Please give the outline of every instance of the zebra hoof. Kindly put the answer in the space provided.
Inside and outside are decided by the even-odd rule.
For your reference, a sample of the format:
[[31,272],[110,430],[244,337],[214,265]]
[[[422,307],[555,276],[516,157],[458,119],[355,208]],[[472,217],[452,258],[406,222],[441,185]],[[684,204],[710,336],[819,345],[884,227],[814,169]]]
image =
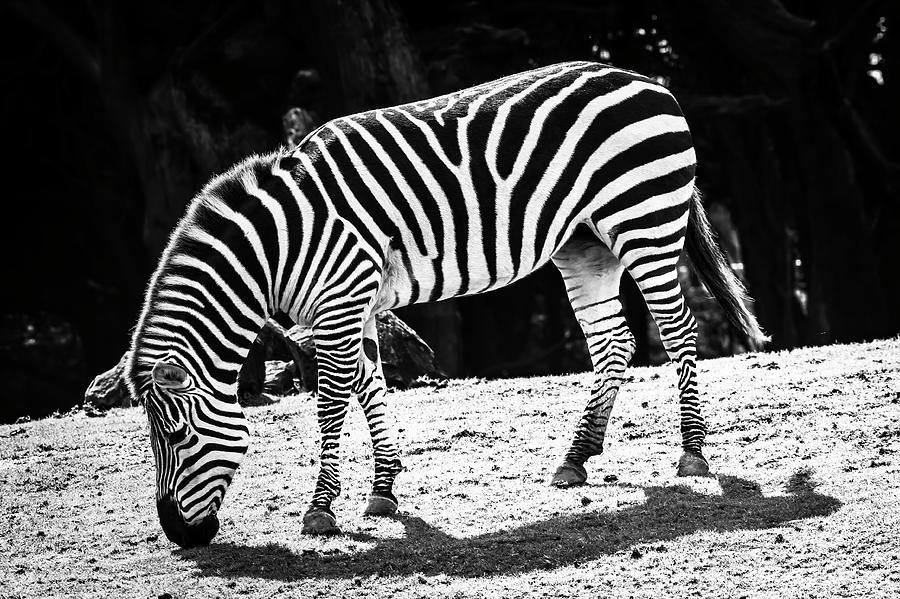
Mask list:
[[369,497],[368,502],[363,512],[363,516],[391,516],[395,515],[398,509],[398,504],[396,500],[386,496],[373,494]]
[[551,486],[562,488],[577,486],[582,484],[586,481],[587,477],[586,469],[582,466],[574,464],[570,462],[564,462],[556,471],[551,481]]
[[301,531],[302,534],[313,535],[333,535],[340,534],[340,530],[337,526],[335,516],[328,511],[318,508],[310,508],[303,517],[303,525]]
[[679,460],[677,468],[677,476],[682,477],[686,477],[690,476],[701,477],[709,475],[709,468],[708,463],[702,454],[688,451],[685,451]]

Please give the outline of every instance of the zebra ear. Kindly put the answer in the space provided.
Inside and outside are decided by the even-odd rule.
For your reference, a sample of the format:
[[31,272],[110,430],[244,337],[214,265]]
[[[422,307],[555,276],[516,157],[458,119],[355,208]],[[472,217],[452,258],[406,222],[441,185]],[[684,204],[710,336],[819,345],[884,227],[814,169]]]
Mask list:
[[154,366],[152,370],[152,377],[155,384],[160,387],[168,389],[180,389],[188,386],[189,378],[187,372],[179,366],[168,362],[159,361]]

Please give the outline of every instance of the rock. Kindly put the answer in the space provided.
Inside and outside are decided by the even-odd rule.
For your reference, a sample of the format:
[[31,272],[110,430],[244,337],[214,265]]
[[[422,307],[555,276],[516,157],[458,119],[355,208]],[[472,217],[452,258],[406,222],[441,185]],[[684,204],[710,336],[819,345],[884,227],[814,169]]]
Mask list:
[[391,312],[382,312],[377,317],[377,327],[383,370],[388,387],[403,389],[416,386],[422,377],[443,381],[447,376],[437,368],[434,352],[415,331]]
[[105,372],[94,377],[84,394],[84,402],[97,408],[106,409],[114,407],[128,407],[132,405],[132,399],[122,374],[130,353],[126,352],[122,357],[117,365]]
[[296,365],[293,361],[270,360],[265,362],[265,376],[264,393],[275,396],[284,396],[294,394],[302,390],[302,386],[296,385],[294,380],[301,378]]
[[302,390],[315,392],[317,388],[317,380],[316,351],[311,329],[294,325],[285,332],[285,336],[296,350],[297,356],[294,360]]
[[282,116],[282,125],[286,142],[288,146],[292,148],[297,146],[316,126],[317,117],[308,110],[298,107],[292,107]]
[[[238,401],[245,405],[258,405],[263,394],[278,395],[286,395],[303,389],[294,390],[293,378],[303,371],[301,363],[304,359],[304,350],[293,340],[288,337],[284,328],[274,320],[270,320],[264,326],[253,345],[238,376]],[[287,365],[291,365],[290,374],[286,373]]]

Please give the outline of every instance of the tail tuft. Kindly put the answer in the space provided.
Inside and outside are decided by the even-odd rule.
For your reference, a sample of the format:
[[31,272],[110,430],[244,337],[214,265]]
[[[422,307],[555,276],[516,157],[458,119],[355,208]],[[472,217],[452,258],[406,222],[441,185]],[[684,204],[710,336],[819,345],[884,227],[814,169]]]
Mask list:
[[685,243],[686,250],[700,279],[713,296],[720,304],[730,321],[743,332],[750,341],[760,347],[771,339],[761,329],[754,315],[750,313],[745,304],[750,298],[743,284],[734,273],[718,244],[703,207],[699,191],[695,188],[691,203]]

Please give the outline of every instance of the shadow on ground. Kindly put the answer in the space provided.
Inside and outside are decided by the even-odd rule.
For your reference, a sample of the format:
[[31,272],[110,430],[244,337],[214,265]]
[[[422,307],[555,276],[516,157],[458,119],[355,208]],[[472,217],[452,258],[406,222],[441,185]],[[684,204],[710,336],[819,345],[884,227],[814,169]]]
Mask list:
[[397,516],[407,531],[403,539],[382,539],[365,534],[351,534],[346,537],[357,541],[377,543],[376,547],[358,552],[323,554],[311,551],[297,554],[280,545],[256,546],[215,544],[202,549],[176,551],[183,560],[195,562],[202,576],[249,577],[290,581],[314,578],[345,578],[412,574],[462,576],[478,576],[486,574],[510,574],[577,564],[636,546],[670,540],[699,531],[758,530],[781,526],[790,521],[830,515],[842,505],[837,499],[816,493],[807,472],[799,472],[789,479],[785,496],[763,497],[758,483],[726,475],[718,476],[723,492],[722,496],[701,494],[683,486],[645,486],[646,503],[618,511],[600,511],[560,517],[520,527],[470,538],[453,538],[414,516]]

